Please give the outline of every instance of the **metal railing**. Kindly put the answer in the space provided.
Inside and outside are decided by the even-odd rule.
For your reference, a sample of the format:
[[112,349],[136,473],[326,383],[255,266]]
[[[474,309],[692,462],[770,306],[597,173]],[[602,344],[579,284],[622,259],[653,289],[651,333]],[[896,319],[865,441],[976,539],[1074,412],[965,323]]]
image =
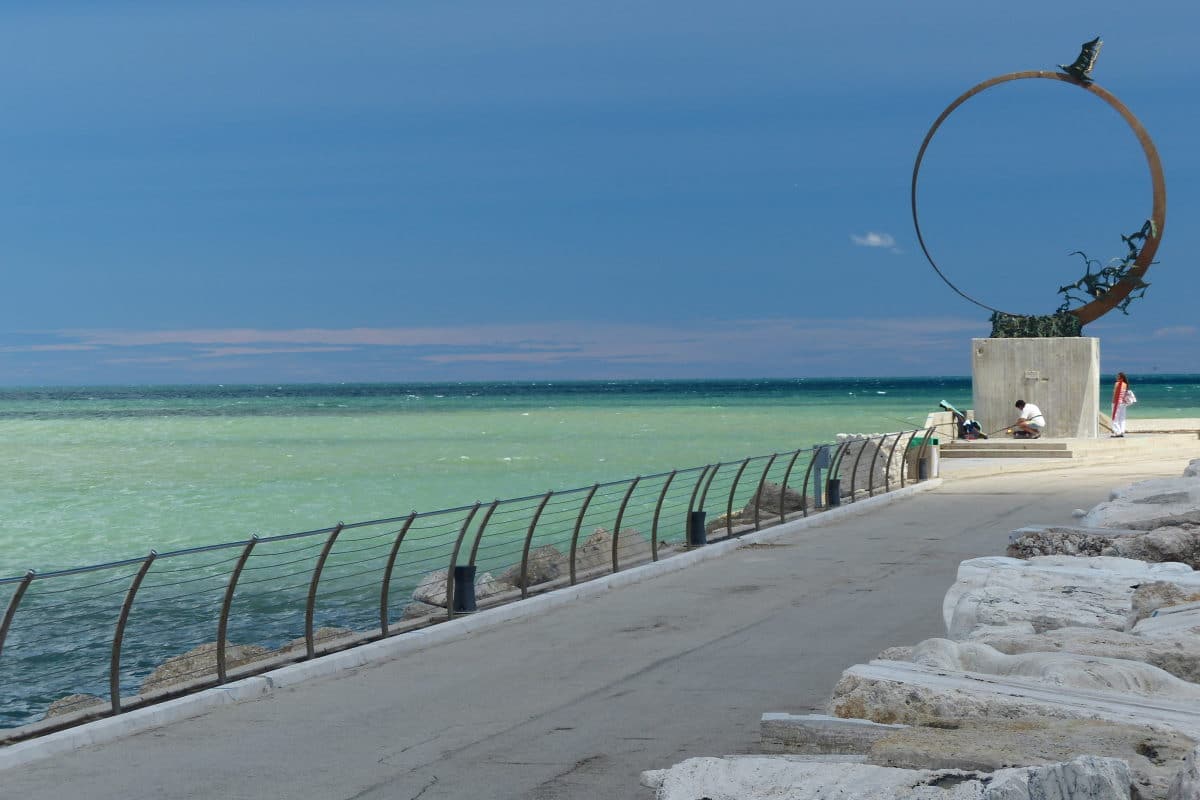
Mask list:
[[276,536],[260,537],[72,569],[0,579],[0,730],[0,745],[129,710],[445,620],[478,607],[488,607],[612,573],[684,550],[693,510],[715,515],[706,530],[713,542],[907,485],[912,458],[924,459],[930,431],[919,430],[843,439],[840,443],[713,464],[589,486]]

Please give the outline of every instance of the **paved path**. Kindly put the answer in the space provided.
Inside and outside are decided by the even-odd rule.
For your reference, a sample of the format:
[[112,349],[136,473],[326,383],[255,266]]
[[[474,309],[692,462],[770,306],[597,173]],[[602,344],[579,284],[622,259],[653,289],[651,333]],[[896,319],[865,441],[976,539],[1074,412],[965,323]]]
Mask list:
[[1122,466],[1067,465],[1061,470],[956,480],[876,512],[800,532],[776,544],[741,548],[736,554],[394,660],[296,687],[117,741],[0,772],[0,797],[25,800],[175,798],[359,800],[649,797],[637,783],[640,770],[668,766],[686,757],[756,751],[759,716],[766,711],[808,712],[822,709],[842,669],[885,648],[942,634],[941,600],[962,558],[1003,553],[1009,531],[1025,524],[1071,522],[1071,511],[1105,500],[1110,487],[1146,477],[1181,474],[1186,458]]

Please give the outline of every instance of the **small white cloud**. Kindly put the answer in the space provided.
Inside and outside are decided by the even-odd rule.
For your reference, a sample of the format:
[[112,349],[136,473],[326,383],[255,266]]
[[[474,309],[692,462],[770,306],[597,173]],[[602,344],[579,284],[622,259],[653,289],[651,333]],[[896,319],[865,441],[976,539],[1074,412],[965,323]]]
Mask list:
[[854,244],[859,246],[875,248],[893,248],[895,244],[895,240],[892,235],[885,233],[870,231],[861,236],[855,234],[851,234],[851,239]]
[[1188,325],[1182,325],[1160,328],[1155,330],[1152,335],[1155,338],[1189,338],[1194,337],[1197,333],[1197,327]]

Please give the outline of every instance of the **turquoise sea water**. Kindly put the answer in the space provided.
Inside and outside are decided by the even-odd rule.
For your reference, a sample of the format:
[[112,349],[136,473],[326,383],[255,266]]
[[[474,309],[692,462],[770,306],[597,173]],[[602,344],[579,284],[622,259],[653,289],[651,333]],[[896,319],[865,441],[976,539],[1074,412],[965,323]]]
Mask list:
[[[535,493],[798,448],[831,441],[838,432],[871,433],[918,427],[942,398],[963,409],[972,406],[968,378],[806,380],[263,386],[111,387],[0,390],[0,509],[0,576],[57,569],[201,545],[283,533]],[[1140,399],[1133,416],[1200,416],[1200,376],[1131,377]]]
[[[103,697],[131,697],[164,660],[216,640],[223,599],[233,585],[226,641],[276,650],[305,635],[307,598],[314,589],[313,624],[367,632],[404,614],[418,584],[456,559],[457,542],[469,542],[458,561],[498,575],[522,562],[522,548],[553,547],[564,555],[581,545],[580,568],[606,570],[619,549],[601,539],[587,567],[588,537],[616,529],[623,548],[653,532],[660,544],[680,543],[691,504],[715,516],[747,503],[760,476],[804,485],[804,478],[770,453],[803,450],[802,470],[814,444],[832,442],[837,433],[872,433],[916,429],[943,398],[963,410],[971,407],[969,379],[862,379],[847,380],[742,381],[527,384],[70,388],[47,390],[0,390],[0,509],[0,578],[38,570],[23,596],[16,580],[0,580],[0,608],[21,597],[0,658],[0,728],[39,720],[53,700],[80,692]],[[1200,376],[1134,380],[1140,416],[1200,416]],[[114,636],[123,604],[136,583],[139,587],[122,637]],[[378,519],[376,524],[347,527],[335,541],[321,528]],[[146,565],[144,582],[134,577],[151,547],[164,556]],[[740,461],[762,455],[742,484]],[[238,582],[231,577],[242,551],[248,556]],[[718,462],[729,466],[710,473],[690,468]],[[113,675],[113,642],[120,639],[119,670]],[[244,544],[252,532],[262,537],[249,551]],[[470,506],[479,499],[487,510],[476,517]],[[606,482],[599,490],[564,491]]]

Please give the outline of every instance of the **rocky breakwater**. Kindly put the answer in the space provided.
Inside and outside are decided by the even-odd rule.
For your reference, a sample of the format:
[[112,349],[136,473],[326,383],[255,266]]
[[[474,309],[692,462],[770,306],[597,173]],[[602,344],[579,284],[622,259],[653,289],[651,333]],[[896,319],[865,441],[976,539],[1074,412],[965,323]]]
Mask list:
[[823,495],[819,498],[811,485],[818,473],[809,470],[807,462],[799,461],[789,476],[787,489],[774,481],[763,481],[762,485],[740,510],[734,511],[732,515],[722,514],[710,520],[705,527],[710,539],[719,537],[731,528],[735,534],[780,521],[805,510],[813,512],[826,503],[827,479],[837,452],[841,453],[836,465],[836,473],[840,479],[838,500],[847,503],[900,487],[905,467],[906,445],[912,434],[842,434],[837,434],[837,446],[828,448],[830,463],[821,467],[819,492]]
[[[963,562],[942,603],[946,637],[886,649],[877,659],[847,668],[832,693],[827,715],[766,714],[762,722],[762,748],[781,757],[693,759],[643,778],[663,798],[766,798],[770,797],[941,798],[1200,800],[1200,576],[1193,562],[1162,560],[1159,544],[1134,551],[1145,559],[1095,553],[1100,537],[1123,542],[1169,528],[1188,532],[1200,517],[1200,461],[1180,479],[1143,483],[1113,491],[1111,499],[1091,510],[1071,536],[1029,538],[1029,529],[1015,532],[1011,542],[1027,549]],[[1052,539],[1070,544],[1070,553],[1044,552]]]
[[1147,480],[1113,490],[1108,501],[1100,504],[1083,515],[1079,526],[1035,526],[1014,531],[1007,553],[1021,559],[1037,555],[1104,555],[1125,557],[1154,562],[1180,562],[1200,570],[1200,458],[1191,462],[1180,477]]
[[711,539],[721,536],[730,528],[736,533],[752,530],[757,522],[760,527],[766,524],[772,524],[813,506],[814,502],[812,498],[806,498],[802,492],[790,487],[786,488],[772,481],[765,481],[741,510],[733,512],[732,521],[728,515],[722,514],[707,523],[706,532]]
[[[475,580],[475,597],[478,604],[490,605],[519,598],[521,591],[546,591],[569,583],[571,574],[571,555],[568,542],[564,550],[553,544],[546,544],[531,549],[523,567],[520,562],[499,568],[496,572],[477,573]],[[613,533],[603,528],[598,528],[575,546],[575,575],[577,582],[613,571]],[[403,618],[409,620],[445,613],[447,606],[447,569],[427,573],[420,581],[403,613]],[[628,528],[621,531],[616,543],[618,564],[622,569],[652,560],[651,542],[636,529]],[[658,550],[660,557],[671,551],[671,547],[660,543]]]

